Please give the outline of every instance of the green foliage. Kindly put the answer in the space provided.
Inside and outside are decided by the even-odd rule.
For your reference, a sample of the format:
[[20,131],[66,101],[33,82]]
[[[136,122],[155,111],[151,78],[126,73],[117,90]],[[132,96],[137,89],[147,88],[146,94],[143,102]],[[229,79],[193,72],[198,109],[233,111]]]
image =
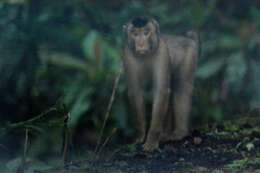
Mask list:
[[242,80],[244,79],[248,68],[243,54],[242,52],[238,52],[233,54],[228,58],[227,65],[225,75],[228,81],[233,89],[233,92],[239,93],[241,91],[243,84],[244,81]]
[[230,168],[235,169],[244,170],[248,161],[248,158],[244,158],[246,159],[238,160],[235,161],[231,164],[227,166]]
[[100,41],[101,38],[98,37],[100,37],[99,33],[98,33],[95,31],[91,31],[85,38],[82,45],[84,53],[88,58],[92,58],[92,62],[93,60],[93,59],[95,56],[94,52],[95,48],[95,46],[94,48],[96,42],[99,41]]
[[212,77],[212,75],[216,75],[216,73],[217,73],[222,69],[225,64],[225,60],[227,59],[223,58],[219,58],[217,59],[211,60],[207,62],[206,62],[202,65],[201,65],[196,74],[198,78],[205,79]]
[[260,16],[260,12],[259,8],[252,6],[250,9],[249,13],[252,20],[252,22],[253,20],[256,25],[257,25],[257,26],[259,30],[260,24],[259,20],[258,20]]
[[[0,113],[0,119],[3,124],[8,121],[14,122],[25,121],[54,105],[57,99],[61,97],[71,115],[69,124],[78,134],[77,127],[81,126],[87,127],[88,131],[99,132],[101,127],[113,87],[113,83],[121,62],[120,52],[123,46],[122,26],[131,18],[138,15],[150,15],[157,19],[160,24],[161,32],[166,32],[172,34],[181,34],[190,29],[196,29],[200,32],[201,44],[201,50],[195,88],[194,103],[192,112],[195,117],[208,120],[220,121],[233,115],[259,107],[260,103],[260,87],[259,32],[260,24],[259,20],[260,12],[256,2],[233,1],[223,2],[218,0],[208,1],[167,1],[163,2],[155,0],[147,2],[143,1],[119,1],[94,3],[79,1],[67,1],[63,2],[53,1],[28,1],[17,3],[11,3],[7,1],[0,1],[0,74],[1,78],[0,85],[0,103],[3,108]],[[119,86],[107,128],[107,133],[116,126],[121,134],[128,137],[133,135],[133,128],[129,120],[130,113],[127,99],[125,79],[119,85]],[[41,131],[39,126],[29,126],[35,130]]]

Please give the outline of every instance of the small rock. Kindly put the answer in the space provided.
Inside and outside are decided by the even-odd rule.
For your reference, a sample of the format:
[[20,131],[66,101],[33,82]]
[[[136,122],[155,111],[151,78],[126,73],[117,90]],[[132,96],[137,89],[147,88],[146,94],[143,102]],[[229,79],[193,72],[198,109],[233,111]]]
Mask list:
[[203,140],[199,137],[194,137],[194,140],[193,141],[195,145],[200,145],[202,141]]

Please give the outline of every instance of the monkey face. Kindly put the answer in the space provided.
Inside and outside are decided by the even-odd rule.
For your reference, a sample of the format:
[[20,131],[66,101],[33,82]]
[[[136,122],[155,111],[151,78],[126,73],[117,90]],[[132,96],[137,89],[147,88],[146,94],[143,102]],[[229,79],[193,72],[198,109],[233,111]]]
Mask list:
[[157,25],[152,21],[146,21],[148,22],[140,26],[136,24],[133,22],[128,24],[125,29],[126,31],[126,35],[128,46],[134,54],[135,56],[140,57],[144,57],[148,55],[152,55],[152,53],[156,51],[158,47],[159,41],[159,35]]
[[149,28],[147,27],[143,27],[145,28],[133,28],[130,33],[130,36],[133,41],[135,52],[140,55],[144,55],[148,53],[150,49],[149,41],[150,35],[151,37],[151,32]]

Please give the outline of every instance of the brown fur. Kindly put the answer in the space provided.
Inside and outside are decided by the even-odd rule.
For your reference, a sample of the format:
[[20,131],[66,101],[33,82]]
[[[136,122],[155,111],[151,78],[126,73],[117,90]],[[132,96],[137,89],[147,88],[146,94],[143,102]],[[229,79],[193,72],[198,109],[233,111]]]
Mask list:
[[[143,146],[143,150],[151,151],[158,147],[160,141],[179,140],[188,135],[188,124],[191,105],[191,98],[192,94],[194,77],[196,70],[199,51],[199,43],[197,34],[191,31],[187,34],[195,39],[191,39],[187,37],[175,36],[160,34],[158,23],[154,19],[141,17],[132,20],[124,28],[126,36],[126,43],[124,51],[123,61],[127,79],[128,87],[128,93],[130,101],[134,109],[134,117],[136,128],[136,139],[135,143],[141,143],[145,142]],[[146,127],[145,108],[144,104],[143,91],[141,84],[149,75],[152,79],[154,89],[153,98],[154,96],[151,121],[146,140],[145,141]]]

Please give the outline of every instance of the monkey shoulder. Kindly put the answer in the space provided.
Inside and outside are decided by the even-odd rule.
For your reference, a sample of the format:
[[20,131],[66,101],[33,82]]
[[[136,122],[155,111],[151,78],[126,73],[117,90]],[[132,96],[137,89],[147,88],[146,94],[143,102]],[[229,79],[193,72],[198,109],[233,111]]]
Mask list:
[[188,37],[182,36],[170,35],[162,34],[161,37],[167,45],[169,52],[170,57],[170,61],[174,69],[177,68],[183,64],[185,64],[186,61],[191,61],[188,59],[192,59],[192,56],[189,55],[189,53],[192,49],[192,52],[196,52],[196,41]]
[[181,49],[185,49],[183,50],[190,48],[190,47],[194,47],[196,43],[194,40],[188,37],[184,36],[170,35],[166,34],[162,34],[161,37],[171,50],[172,48]]

